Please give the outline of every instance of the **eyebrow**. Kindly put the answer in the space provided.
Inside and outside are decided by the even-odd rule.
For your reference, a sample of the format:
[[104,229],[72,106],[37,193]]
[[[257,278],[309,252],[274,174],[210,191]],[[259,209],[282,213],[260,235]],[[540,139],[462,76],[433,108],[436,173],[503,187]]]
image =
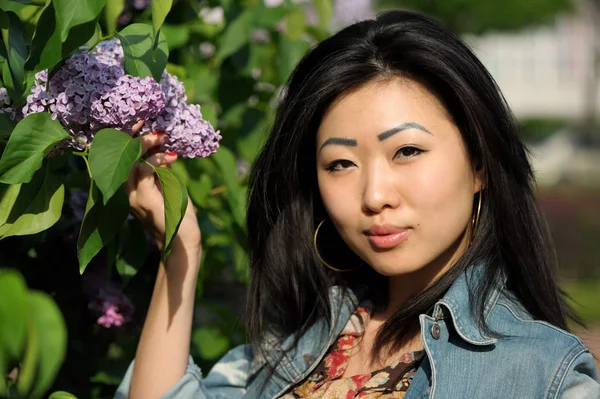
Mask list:
[[[430,131],[420,124],[415,122],[407,122],[385,131],[377,135],[378,140],[382,141],[390,137],[399,132],[411,129],[416,129],[433,135]],[[328,139],[323,143],[319,149],[319,153],[326,145],[335,144],[356,147],[357,145],[357,140],[348,138],[338,137],[333,137]]]
[[379,134],[377,137],[380,142],[394,135],[399,132],[410,129],[416,129],[434,135],[430,131],[423,126],[418,123],[414,122],[407,122],[409,123],[404,123],[397,126],[384,132]]
[[323,143],[319,149],[319,153],[326,145],[333,144],[335,144],[348,146],[355,147],[357,146],[357,141],[354,139],[345,138],[337,137],[333,137],[328,139]]

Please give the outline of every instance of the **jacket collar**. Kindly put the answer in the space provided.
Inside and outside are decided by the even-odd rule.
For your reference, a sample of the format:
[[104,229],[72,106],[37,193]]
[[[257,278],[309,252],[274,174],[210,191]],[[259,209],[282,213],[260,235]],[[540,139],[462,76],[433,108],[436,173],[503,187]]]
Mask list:
[[[329,320],[319,319],[300,337],[296,346],[292,348],[294,337],[289,335],[282,340],[273,335],[265,335],[263,343],[263,351],[255,353],[250,368],[250,375],[254,375],[261,367],[267,363],[274,365],[281,358],[280,367],[295,362],[307,353],[318,354],[324,353],[344,328],[351,314],[358,305],[362,294],[340,286],[334,286],[329,289],[329,298],[331,315]],[[471,312],[471,301],[481,282],[488,263],[481,262],[468,267],[454,282],[441,300],[434,305],[433,318],[445,316],[443,308],[447,309],[448,313],[459,336],[464,340],[475,345],[488,345],[497,343],[497,338],[488,336],[480,330],[477,319]],[[484,308],[484,319],[486,319],[500,297],[505,284],[505,279],[501,278],[493,287],[491,294],[487,299]],[[285,356],[281,357],[285,347],[290,349]]]
[[[309,353],[317,354],[324,353],[342,331],[351,315],[359,303],[359,296],[350,289],[340,286],[332,286],[329,290],[329,303],[331,311],[329,320],[319,318],[299,339],[297,343],[293,348],[294,339],[293,335],[286,337],[282,340],[274,335],[265,334],[262,342],[263,350],[254,354],[250,367],[250,375],[255,374],[261,367],[267,363],[275,366],[280,359],[279,366],[284,366]],[[289,348],[287,353],[282,358],[282,352]]]
[[[481,330],[477,319],[471,310],[471,305],[478,290],[483,281],[483,277],[487,267],[489,267],[487,262],[481,262],[468,267],[455,281],[441,300],[434,306],[433,318],[443,317],[444,312],[442,308],[446,308],[452,321],[457,334],[464,340],[475,345],[488,345],[497,343],[497,338],[488,336]],[[506,282],[505,278],[501,277],[492,287],[491,293],[485,302],[483,316],[486,321],[502,293]]]

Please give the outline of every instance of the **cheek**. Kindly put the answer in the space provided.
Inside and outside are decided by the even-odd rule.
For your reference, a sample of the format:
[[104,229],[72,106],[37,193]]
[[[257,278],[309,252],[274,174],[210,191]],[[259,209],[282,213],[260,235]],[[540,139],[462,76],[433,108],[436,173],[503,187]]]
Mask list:
[[426,229],[444,230],[449,231],[462,230],[469,219],[471,214],[473,191],[473,175],[466,160],[446,157],[431,158],[427,165],[413,175],[412,188],[407,194],[407,200],[412,208],[418,211],[421,221]]
[[352,189],[353,184],[348,187],[339,180],[334,179],[329,176],[322,176],[319,172],[318,180],[318,184],[322,201],[327,212],[332,221],[336,226],[340,234],[344,235],[344,231],[348,226],[348,221],[357,220],[357,213],[360,213],[360,200]]

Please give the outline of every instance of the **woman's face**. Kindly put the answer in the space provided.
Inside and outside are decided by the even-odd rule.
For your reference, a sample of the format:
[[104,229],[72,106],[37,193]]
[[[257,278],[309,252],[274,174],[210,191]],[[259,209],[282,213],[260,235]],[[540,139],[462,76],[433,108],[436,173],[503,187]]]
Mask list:
[[[342,238],[352,250],[379,273],[388,276],[404,275],[426,268],[437,274],[442,273],[467,247],[473,208],[473,198],[482,186],[479,176],[473,170],[459,130],[453,123],[442,104],[423,86],[415,82],[399,78],[385,82],[372,82],[336,101],[325,115],[317,134],[317,171],[320,193],[329,216]],[[340,268],[349,266],[335,264],[332,259],[331,265]]]

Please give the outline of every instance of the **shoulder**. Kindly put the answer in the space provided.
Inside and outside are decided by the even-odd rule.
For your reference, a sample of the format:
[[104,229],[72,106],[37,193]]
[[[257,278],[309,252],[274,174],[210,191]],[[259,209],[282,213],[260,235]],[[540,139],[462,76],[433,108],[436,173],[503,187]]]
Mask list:
[[508,334],[516,339],[520,338],[527,339],[542,339],[555,344],[561,344],[560,347],[574,347],[585,348],[581,339],[577,336],[545,321],[535,320],[532,316],[519,301],[504,290],[487,316],[487,321],[491,327],[497,329],[500,334]]
[[547,382],[546,391],[546,397],[551,398],[559,397],[570,398],[600,398],[600,380],[593,356],[580,338],[571,333],[544,321],[535,320],[519,301],[503,291],[488,315],[487,322],[490,328],[500,335],[497,345],[497,349],[512,359],[517,368],[522,368],[523,375],[533,372],[539,376],[544,376]]

